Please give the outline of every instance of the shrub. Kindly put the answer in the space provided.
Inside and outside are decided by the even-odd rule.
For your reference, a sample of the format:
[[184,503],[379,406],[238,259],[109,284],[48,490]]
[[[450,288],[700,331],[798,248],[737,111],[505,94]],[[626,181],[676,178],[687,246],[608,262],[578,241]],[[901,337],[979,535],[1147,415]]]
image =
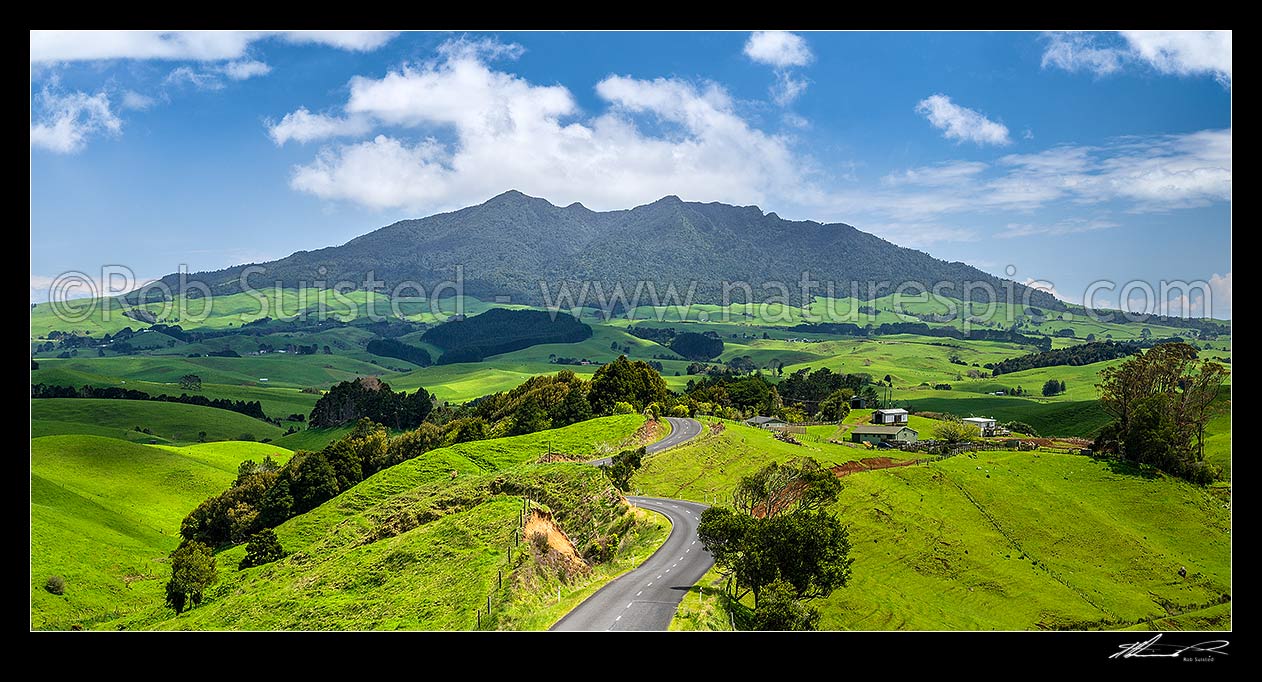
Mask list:
[[278,560],[284,556],[284,550],[275,533],[272,529],[266,529],[251,536],[247,545],[246,554],[238,566],[242,569],[266,564]]
[[537,553],[541,555],[546,555],[550,548],[547,535],[543,532],[539,531],[534,531],[530,537],[530,543]]
[[57,595],[64,595],[65,581],[61,576],[54,575],[47,578],[45,585],[45,589],[52,594]]
[[625,414],[631,414],[635,413],[635,408],[629,403],[620,401],[615,403],[613,408],[612,413],[616,415]]

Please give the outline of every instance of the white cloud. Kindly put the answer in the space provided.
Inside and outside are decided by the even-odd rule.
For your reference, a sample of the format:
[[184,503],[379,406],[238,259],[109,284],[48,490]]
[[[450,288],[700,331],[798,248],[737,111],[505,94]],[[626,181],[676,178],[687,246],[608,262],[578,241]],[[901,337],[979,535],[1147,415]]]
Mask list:
[[155,98],[131,90],[127,90],[122,93],[121,108],[140,111],[148,109],[157,103]]
[[104,91],[91,96],[81,91],[67,94],[60,94],[46,88],[33,99],[32,110],[37,113],[30,125],[30,145],[58,153],[67,154],[82,150],[91,136],[99,133],[117,135],[121,132],[122,122],[112,110],[108,96]]
[[1225,275],[1214,274],[1209,281],[1212,296],[1211,307],[1213,314],[1221,319],[1230,319],[1232,312],[1232,274],[1230,271]]
[[[608,106],[602,114],[584,116],[569,90],[560,85],[537,85],[515,75],[491,69],[484,60],[494,56],[515,56],[520,50],[485,42],[454,41],[440,49],[441,59],[418,65],[405,65],[379,78],[353,77],[349,96],[342,115],[314,115],[300,108],[272,127],[273,140],[309,139],[343,133],[341,120],[364,120],[378,127],[405,129],[378,132],[372,140],[325,147],[312,162],[294,168],[292,187],[328,199],[347,200],[373,207],[430,210],[465,206],[512,188],[565,204],[579,200],[593,208],[620,208],[674,194],[689,198],[747,204],[773,196],[802,197],[811,185],[804,177],[806,164],[793,156],[785,139],[756,130],[736,113],[730,95],[715,83],[696,84],[676,79],[643,80],[613,75],[596,84],[596,93]],[[413,141],[399,135],[408,130],[416,131]],[[654,123],[648,133],[640,125],[646,119]]]
[[1121,31],[1122,35],[1136,54],[1159,72],[1178,75],[1211,75],[1225,84],[1230,85],[1232,76],[1232,31]]
[[200,90],[222,90],[225,86],[224,77],[234,81],[241,81],[271,73],[271,66],[258,60],[243,59],[220,64],[210,65],[196,68],[188,65],[179,66],[171,71],[163,81],[164,85],[173,86],[188,85]]
[[1086,71],[1102,76],[1122,71],[1128,64],[1143,64],[1163,74],[1186,76],[1209,75],[1230,88],[1232,73],[1232,31],[1123,31],[1118,34],[1069,32],[1047,33],[1048,44],[1041,59],[1043,67],[1054,66],[1071,72]]
[[1127,52],[1119,47],[1102,46],[1096,35],[1077,32],[1055,32],[1047,34],[1048,44],[1042,56],[1041,64],[1043,68],[1054,66],[1070,72],[1087,71],[1100,75],[1107,75],[1121,70]]
[[311,113],[303,106],[296,111],[286,114],[279,123],[269,125],[268,132],[273,141],[279,146],[291,140],[302,143],[334,137],[363,135],[370,131],[372,123],[364,117],[353,117],[343,118]]
[[397,31],[310,30],[306,31],[289,31],[281,33],[281,38],[288,42],[298,44],[314,44],[328,46],[351,51],[365,52],[374,50],[382,46],[398,35]]
[[936,186],[952,186],[963,180],[969,180],[982,173],[988,168],[988,164],[981,162],[952,161],[929,166],[908,169],[900,173],[893,173],[882,178],[882,183],[888,186],[909,185]]
[[1070,219],[1044,225],[1017,223],[1008,223],[1003,230],[996,232],[993,236],[997,238],[1013,238],[1031,236],[1062,236],[1113,228],[1120,226],[1117,222],[1106,220],[1095,220]]
[[112,275],[107,272],[102,275],[93,276],[78,272],[72,272],[68,278],[31,274],[29,282],[30,292],[30,302],[38,305],[47,304],[55,300],[59,302],[78,299],[121,295],[140,288],[157,280],[156,277],[140,278],[116,272]]
[[[1173,135],[1120,138],[1095,146],[1064,145],[1029,154],[1008,154],[994,162],[954,161],[889,173],[876,186],[860,189],[840,188],[811,197],[817,207],[813,215],[831,214],[857,225],[868,224],[862,221],[901,223],[943,223],[949,215],[1031,212],[1049,207],[1097,206],[1132,213],[1166,211],[1210,205],[1231,199],[1231,129]],[[1012,228],[1020,234],[1036,228]]]
[[[1214,274],[1207,280],[1184,283],[1188,286],[1171,286],[1167,291],[1167,300],[1159,302],[1163,307],[1155,312],[1173,316],[1205,317],[1210,316],[1220,319],[1230,319],[1232,315],[1232,274],[1230,270],[1226,275]],[[1142,301],[1138,300],[1131,303],[1136,310],[1143,308]],[[1207,294],[1209,298],[1208,307],[1205,299]]]
[[796,34],[785,31],[755,31],[750,36],[744,46],[744,53],[753,60],[779,68],[794,66],[805,66],[813,60],[813,56],[804,39]]
[[271,67],[262,61],[248,60],[239,60],[230,62],[222,66],[222,73],[232,80],[246,80],[253,77],[266,75],[271,72]]
[[782,31],[756,31],[751,34],[744,47],[744,53],[754,61],[774,66],[776,80],[768,90],[773,101],[781,107],[786,107],[804,93],[809,84],[808,80],[794,75],[790,68],[805,66],[813,60],[813,55],[803,38],[790,32]]
[[223,88],[224,84],[217,74],[209,71],[196,69],[189,66],[181,66],[172,70],[165,78],[163,82],[165,85],[172,86],[188,85],[201,90],[219,90]]
[[808,88],[808,81],[803,78],[797,78],[786,72],[777,72],[777,81],[771,88],[771,94],[774,101],[782,107],[790,104]]
[[941,94],[935,94],[917,103],[916,111],[925,116],[933,126],[943,131],[943,136],[948,139],[973,142],[980,145],[1010,145],[1009,132],[1006,126],[992,121],[977,111],[954,104],[948,96]]
[[190,31],[36,30],[30,32],[30,63],[117,59],[143,59],[213,61],[241,59],[252,43],[269,38],[292,43],[310,43],[357,51],[372,50],[388,42],[397,33],[372,31],[302,31],[280,32],[254,31]]

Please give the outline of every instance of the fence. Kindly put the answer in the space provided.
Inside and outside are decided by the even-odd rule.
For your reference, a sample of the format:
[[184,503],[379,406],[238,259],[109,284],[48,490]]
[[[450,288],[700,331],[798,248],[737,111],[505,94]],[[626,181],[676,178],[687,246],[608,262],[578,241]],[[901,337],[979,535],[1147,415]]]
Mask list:
[[492,622],[491,615],[496,595],[502,596],[504,578],[506,573],[511,573],[515,549],[520,559],[521,554],[520,545],[524,541],[525,527],[530,517],[531,511],[531,501],[529,497],[523,497],[523,506],[519,513],[517,526],[514,530],[512,540],[505,548],[505,562],[497,571],[497,576],[495,588],[487,593],[485,607],[479,604],[475,620],[475,630],[482,630],[484,625],[489,626]]

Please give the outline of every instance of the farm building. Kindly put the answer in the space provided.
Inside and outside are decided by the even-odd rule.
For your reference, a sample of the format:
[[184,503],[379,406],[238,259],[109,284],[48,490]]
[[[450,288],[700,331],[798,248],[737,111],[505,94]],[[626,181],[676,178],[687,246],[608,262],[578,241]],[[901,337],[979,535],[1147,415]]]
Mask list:
[[965,424],[970,424],[977,427],[983,436],[988,436],[995,435],[997,424],[996,420],[992,418],[978,417],[969,417],[962,420]]
[[872,418],[872,423],[877,424],[906,424],[908,421],[908,413],[905,409],[899,408],[893,408],[891,409],[878,409],[873,411]]
[[785,426],[786,422],[778,418],[763,416],[756,416],[744,421],[745,424],[760,428],[772,428]]
[[851,429],[851,441],[856,442],[865,442],[875,444],[881,442],[914,442],[918,440],[918,433],[915,429],[902,425],[859,425]]

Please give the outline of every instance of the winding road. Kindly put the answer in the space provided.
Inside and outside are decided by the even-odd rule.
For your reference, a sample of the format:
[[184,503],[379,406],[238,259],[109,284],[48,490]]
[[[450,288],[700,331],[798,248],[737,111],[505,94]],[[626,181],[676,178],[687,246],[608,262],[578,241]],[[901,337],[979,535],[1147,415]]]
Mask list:
[[[702,430],[702,425],[699,421],[689,418],[667,417],[665,419],[671,424],[672,430],[665,438],[646,447],[646,454],[654,454],[679,445],[700,435]],[[612,463],[612,456],[587,462],[597,466],[604,466]]]
[[[610,582],[549,628],[555,631],[667,630],[684,595],[713,566],[713,560],[697,539],[697,526],[700,515],[708,505],[680,500],[632,496],[627,496],[630,503],[664,514],[672,524],[671,534],[660,548],[639,567]],[[700,422],[692,419],[671,417],[672,432],[668,437],[646,448],[647,453],[660,452],[695,438],[703,431]],[[607,458],[592,463],[600,465],[609,462]]]

